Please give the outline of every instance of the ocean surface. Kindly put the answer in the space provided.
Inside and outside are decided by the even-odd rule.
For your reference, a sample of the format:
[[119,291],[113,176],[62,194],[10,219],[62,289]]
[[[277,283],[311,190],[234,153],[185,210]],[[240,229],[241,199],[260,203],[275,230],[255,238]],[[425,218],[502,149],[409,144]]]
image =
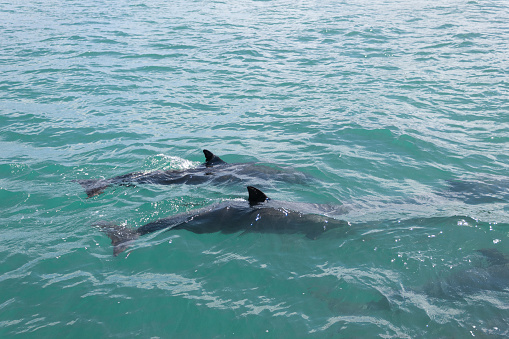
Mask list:
[[[49,338],[447,338],[507,338],[509,334],[509,5],[506,0],[466,1],[332,1],[280,0],[166,1],[160,0],[0,1],[0,338]],[[136,228],[161,218],[231,200],[247,199],[246,185],[256,186],[274,200],[341,207],[349,212],[331,216],[345,223],[343,228],[328,230],[314,240],[298,233],[250,232],[198,234],[184,230],[160,231],[139,238],[115,258],[110,239],[96,224],[111,223]],[[90,199],[76,180],[109,178],[129,173],[191,169],[205,162],[202,149],[208,149],[229,163],[261,163],[286,173],[301,174],[306,180],[280,180],[272,176],[197,184],[112,186]]]

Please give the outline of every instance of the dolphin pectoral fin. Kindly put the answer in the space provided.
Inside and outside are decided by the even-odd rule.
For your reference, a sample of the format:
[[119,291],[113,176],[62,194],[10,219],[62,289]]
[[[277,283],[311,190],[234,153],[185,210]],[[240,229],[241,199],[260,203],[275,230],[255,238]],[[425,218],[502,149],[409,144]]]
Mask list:
[[77,182],[84,188],[87,195],[87,199],[98,195],[104,192],[104,191],[109,185],[110,184],[104,181],[105,180],[97,179],[88,179],[84,180],[74,180],[74,182]]
[[206,167],[210,167],[214,165],[226,163],[224,161],[217,156],[215,155],[211,152],[205,149],[204,148],[203,152],[207,161],[205,163]]
[[102,222],[104,223],[98,223],[94,225],[100,227],[103,232],[111,239],[111,243],[114,247],[113,248],[113,256],[116,256],[126,250],[132,242],[138,238],[140,234],[134,229],[125,226],[112,224]]

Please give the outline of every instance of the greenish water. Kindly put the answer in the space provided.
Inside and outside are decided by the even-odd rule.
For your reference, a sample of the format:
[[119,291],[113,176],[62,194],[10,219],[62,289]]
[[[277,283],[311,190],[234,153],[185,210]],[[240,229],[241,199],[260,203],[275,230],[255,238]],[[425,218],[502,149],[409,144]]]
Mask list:
[[[395,338],[506,338],[509,334],[509,206],[509,81],[509,5],[504,1],[405,2],[401,1],[127,1],[123,0],[55,1],[0,1],[0,294],[0,337],[70,337],[305,338]],[[191,168],[203,162],[202,148],[208,148],[228,162],[262,162],[286,166],[314,178],[307,182],[287,183],[271,179],[254,182],[272,199],[296,202],[350,205],[351,211],[339,218],[350,223],[346,232],[333,229],[314,241],[298,234],[198,234],[183,231],[157,232],[139,239],[129,250],[114,258],[109,238],[92,224],[103,221],[138,227],[157,219],[229,199],[246,198],[245,184],[193,185],[147,185],[110,187],[104,194],[88,199],[82,187],[72,180],[112,177],[132,172]]]

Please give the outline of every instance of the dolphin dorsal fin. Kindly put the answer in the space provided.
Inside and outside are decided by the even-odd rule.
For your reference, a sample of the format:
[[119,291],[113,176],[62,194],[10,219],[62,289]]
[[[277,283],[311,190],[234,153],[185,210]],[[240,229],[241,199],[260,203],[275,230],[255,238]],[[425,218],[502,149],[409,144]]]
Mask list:
[[263,192],[256,188],[252,186],[247,186],[249,197],[248,199],[250,204],[252,205],[264,202],[268,200],[270,199],[263,193]]
[[211,152],[205,149],[204,148],[203,152],[205,156],[206,160],[206,161],[205,165],[208,167],[215,165],[213,164],[218,164],[225,163],[224,161],[217,156],[215,155]]

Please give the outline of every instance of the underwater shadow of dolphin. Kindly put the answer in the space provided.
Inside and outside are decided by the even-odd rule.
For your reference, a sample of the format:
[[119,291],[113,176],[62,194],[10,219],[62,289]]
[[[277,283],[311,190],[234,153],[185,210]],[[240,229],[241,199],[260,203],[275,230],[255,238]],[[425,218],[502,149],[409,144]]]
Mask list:
[[437,193],[442,196],[449,197],[460,200],[468,204],[473,205],[491,203],[505,203],[509,201],[509,179],[506,177],[487,177],[469,180],[463,180],[455,179],[447,180],[448,190],[444,192]]
[[424,292],[430,296],[446,299],[457,299],[463,296],[476,293],[484,290],[495,291],[507,291],[509,288],[509,258],[498,250],[493,248],[489,249],[483,249],[477,250],[483,257],[486,261],[486,265],[457,271],[440,278],[429,281],[424,287]]
[[[311,239],[315,239],[328,230],[348,226],[347,222],[323,215],[326,209],[331,212],[330,205],[307,204],[276,201],[271,200],[262,192],[253,186],[247,186],[249,196],[248,201],[242,200],[231,200],[203,208],[157,220],[137,228],[131,228],[126,226],[105,224],[97,224],[109,237],[113,246],[113,255],[116,256],[128,248],[133,241],[141,236],[165,229],[172,230],[186,230],[198,234],[219,232],[229,234],[243,231],[245,233],[253,232],[262,233],[300,233]],[[349,211],[347,206],[339,205],[334,208],[334,215],[343,214]]]
[[72,180],[79,183],[85,190],[88,198],[101,194],[107,188],[112,185],[131,186],[138,184],[157,184],[161,185],[188,184],[194,185],[211,182],[216,184],[226,182],[248,182],[253,178],[268,180],[272,179],[280,181],[299,183],[305,183],[311,178],[302,172],[284,170],[255,163],[227,163],[211,152],[207,150],[203,150],[206,160],[206,162],[194,168],[183,170],[177,170],[145,172],[135,172],[122,175],[107,179],[96,179]]

